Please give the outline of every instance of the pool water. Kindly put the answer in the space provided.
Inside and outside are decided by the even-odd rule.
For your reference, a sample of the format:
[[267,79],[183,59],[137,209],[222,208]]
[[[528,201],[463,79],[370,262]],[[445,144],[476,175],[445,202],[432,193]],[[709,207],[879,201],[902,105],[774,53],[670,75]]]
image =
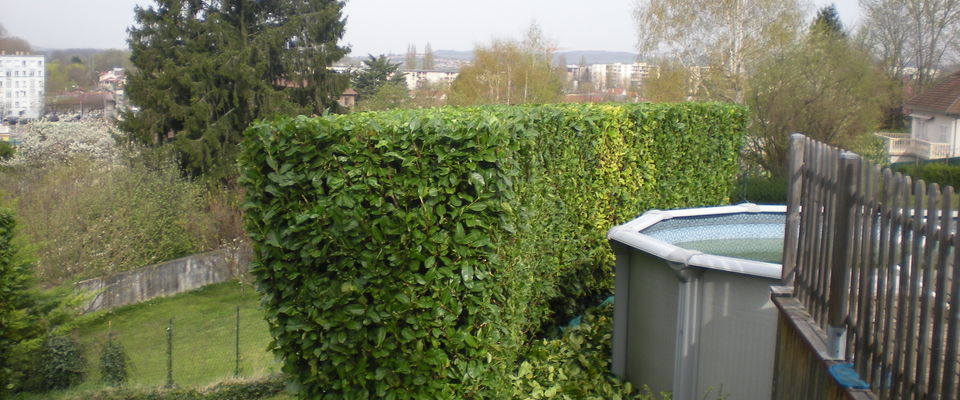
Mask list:
[[685,217],[678,217],[663,221],[644,229],[641,233],[679,247],[709,254],[778,264],[782,262],[782,252],[785,217],[784,213],[736,213],[731,214]]
[[708,254],[766,262],[778,264],[782,262],[782,254],[783,238],[752,238],[750,239],[723,239],[701,240],[682,242],[674,244],[685,249],[696,250]]

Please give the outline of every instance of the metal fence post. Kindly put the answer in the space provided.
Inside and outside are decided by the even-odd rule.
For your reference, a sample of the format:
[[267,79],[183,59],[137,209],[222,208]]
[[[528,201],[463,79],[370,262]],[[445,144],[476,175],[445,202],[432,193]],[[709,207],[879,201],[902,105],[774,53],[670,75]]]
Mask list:
[[832,259],[830,265],[830,277],[828,297],[827,351],[830,357],[842,360],[845,356],[847,331],[846,327],[848,310],[848,291],[850,284],[849,260],[852,255],[851,239],[853,220],[855,216],[854,208],[855,202],[853,197],[860,180],[859,168],[860,158],[856,154],[849,152],[843,152],[840,157],[840,169],[838,174],[837,191],[837,210],[834,222],[835,226],[835,234],[833,244]]
[[240,306],[236,306],[236,329],[235,352],[235,367],[234,376],[239,378],[240,374]]
[[170,388],[174,387],[173,374],[172,344],[173,321],[171,318],[168,323],[168,327],[166,328],[167,350],[167,381],[165,387]]
[[782,265],[782,286],[793,286],[796,272],[797,248],[799,236],[800,208],[800,198],[802,190],[802,185],[804,158],[805,136],[799,133],[793,133],[790,139],[790,152],[788,164],[787,212],[786,217]]

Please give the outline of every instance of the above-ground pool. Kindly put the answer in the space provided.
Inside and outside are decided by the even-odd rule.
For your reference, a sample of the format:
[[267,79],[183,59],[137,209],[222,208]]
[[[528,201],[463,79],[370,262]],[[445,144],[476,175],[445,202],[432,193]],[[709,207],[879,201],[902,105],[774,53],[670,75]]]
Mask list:
[[[648,213],[637,220],[652,223],[646,228],[640,228],[639,233],[680,248],[698,251],[705,254],[780,264],[782,254],[785,217],[783,206],[756,206],[757,212],[738,212],[727,214],[682,216],[684,210]],[[741,205],[734,207],[743,208],[747,206]],[[716,212],[722,208],[713,208]],[[658,245],[651,241],[651,245]]]
[[742,205],[648,212],[634,220],[609,230],[608,237],[617,255],[612,372],[637,385],[648,385],[655,391],[672,391],[675,400],[699,399],[709,392],[711,399],[725,394],[730,398],[770,398],[775,348],[777,313],[770,299],[770,286],[779,285],[785,217],[785,206]]

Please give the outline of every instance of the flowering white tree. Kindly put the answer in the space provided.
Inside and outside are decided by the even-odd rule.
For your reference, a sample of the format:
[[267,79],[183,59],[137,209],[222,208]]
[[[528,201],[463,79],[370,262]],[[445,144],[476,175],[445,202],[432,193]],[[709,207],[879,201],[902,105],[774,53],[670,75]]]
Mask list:
[[123,152],[116,139],[120,133],[112,123],[98,120],[88,120],[77,122],[50,122],[42,121],[31,123],[25,126],[22,135],[22,142],[16,146],[16,151],[11,158],[2,163],[7,166],[20,166],[43,165],[65,162],[75,158],[84,158],[112,163],[119,160]]

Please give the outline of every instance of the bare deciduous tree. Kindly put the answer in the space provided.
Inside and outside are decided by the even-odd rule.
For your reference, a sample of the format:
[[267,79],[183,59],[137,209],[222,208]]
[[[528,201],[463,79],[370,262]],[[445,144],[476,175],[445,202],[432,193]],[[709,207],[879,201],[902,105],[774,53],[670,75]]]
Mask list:
[[902,78],[907,67],[916,67],[916,85],[921,88],[929,86],[933,81],[938,70],[960,54],[960,0],[859,0],[864,13],[861,36],[865,44],[882,63],[892,77]]
[[708,90],[705,97],[730,100],[740,103],[744,102],[745,79],[752,62],[762,59],[764,54],[785,47],[792,42],[802,26],[802,0],[636,0],[634,13],[639,35],[638,48],[641,54],[651,58],[657,55],[674,57],[684,66],[711,66],[712,76],[725,82],[712,86],[710,81],[705,81],[701,90]]

